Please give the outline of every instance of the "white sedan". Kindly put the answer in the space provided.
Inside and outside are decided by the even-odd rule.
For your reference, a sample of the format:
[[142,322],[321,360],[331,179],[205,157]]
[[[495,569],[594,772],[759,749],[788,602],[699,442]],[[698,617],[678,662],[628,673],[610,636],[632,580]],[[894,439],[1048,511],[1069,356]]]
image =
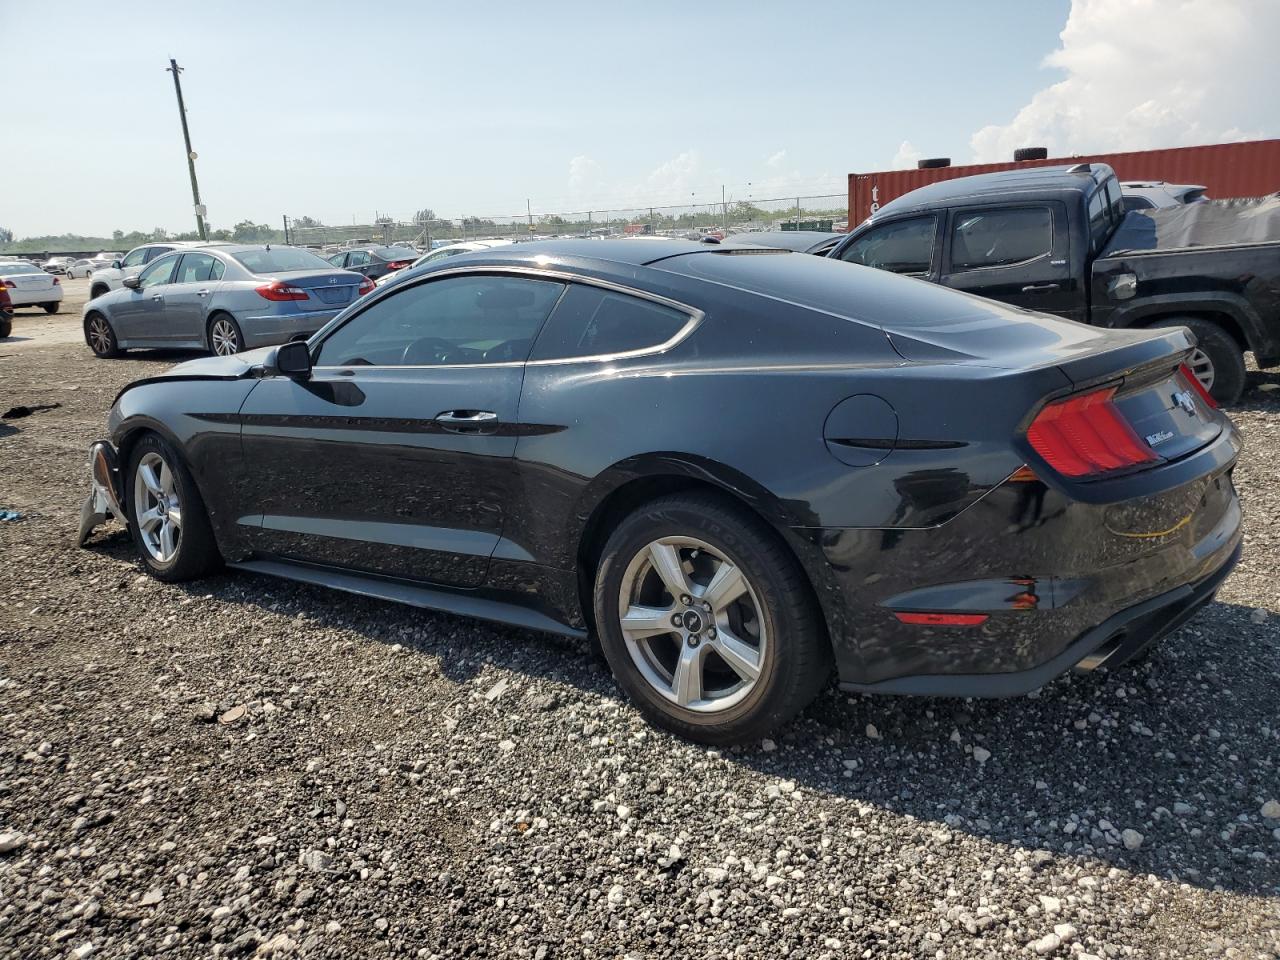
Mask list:
[[67,267],[67,274],[69,278],[75,279],[88,278],[96,270],[109,267],[112,261],[111,259],[90,258],[76,260]]
[[0,281],[6,289],[15,308],[25,306],[39,306],[51,314],[57,312],[63,297],[63,289],[57,277],[50,274],[34,264],[23,261],[13,262],[0,262]]
[[[510,245],[514,242],[506,239],[490,239],[486,240],[467,241],[448,244],[437,248],[417,258],[406,270],[462,254],[503,246]],[[395,271],[375,281],[377,286],[382,286],[392,281],[399,275],[401,271]]]

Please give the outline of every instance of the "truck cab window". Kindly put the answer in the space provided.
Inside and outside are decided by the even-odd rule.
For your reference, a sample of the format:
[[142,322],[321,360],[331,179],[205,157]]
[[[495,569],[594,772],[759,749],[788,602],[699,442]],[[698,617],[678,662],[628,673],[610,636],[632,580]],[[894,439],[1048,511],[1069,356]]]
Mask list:
[[1004,209],[964,211],[956,215],[952,232],[951,257],[952,269],[956,271],[1005,266],[1026,262],[1050,254],[1053,244],[1052,212],[1045,206]]
[[844,261],[902,274],[927,274],[931,267],[937,222],[935,216],[922,216],[898,220],[872,228],[852,242],[839,256]]

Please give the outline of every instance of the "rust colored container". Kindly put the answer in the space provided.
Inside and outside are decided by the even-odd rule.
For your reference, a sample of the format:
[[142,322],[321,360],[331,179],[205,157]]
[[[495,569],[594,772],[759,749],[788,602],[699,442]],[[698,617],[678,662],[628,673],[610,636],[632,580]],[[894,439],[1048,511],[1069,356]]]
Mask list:
[[1205,185],[1209,197],[1217,199],[1260,196],[1280,191],[1280,139],[1131,152],[1074,156],[1029,161],[848,174],[850,226],[860,222],[890,201],[926,184],[948,179],[1024,167],[1049,166],[1101,161],[1112,166],[1120,180],[1161,180],[1172,183]]

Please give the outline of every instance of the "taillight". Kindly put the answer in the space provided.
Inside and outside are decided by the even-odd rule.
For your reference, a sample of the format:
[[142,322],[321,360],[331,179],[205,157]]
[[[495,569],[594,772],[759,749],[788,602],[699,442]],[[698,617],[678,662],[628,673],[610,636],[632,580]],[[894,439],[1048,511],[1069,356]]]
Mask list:
[[1113,403],[1114,386],[1049,404],[1038,414],[1027,431],[1027,439],[1039,455],[1055,470],[1068,477],[1087,477],[1133,467],[1159,459],[1156,453],[1140,438]]
[[387,265],[389,270],[394,271],[408,267],[412,261],[408,260],[389,262]]
[[255,292],[267,300],[276,302],[289,301],[303,301],[309,299],[308,294],[304,289],[288,285],[282,281],[276,281],[255,288]]
[[366,277],[362,282],[358,290],[358,296],[362,296],[372,291],[377,287],[374,281]]
[[60,281],[56,276],[52,278],[52,282],[54,286],[60,285]]
[[1218,405],[1189,366],[1182,364],[1179,369],[1181,374],[1191,387],[1208,406],[1211,409],[1217,409]]

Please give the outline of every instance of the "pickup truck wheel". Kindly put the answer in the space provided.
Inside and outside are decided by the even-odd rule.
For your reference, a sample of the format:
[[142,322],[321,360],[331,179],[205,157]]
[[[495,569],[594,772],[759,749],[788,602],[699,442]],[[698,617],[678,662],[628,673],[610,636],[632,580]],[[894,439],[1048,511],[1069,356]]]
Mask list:
[[1220,405],[1234,404],[1243,392],[1246,376],[1246,370],[1243,353],[1235,339],[1220,326],[1212,321],[1193,317],[1160,320],[1154,327],[1186,326],[1196,336],[1197,346],[1188,363],[1203,386]]

